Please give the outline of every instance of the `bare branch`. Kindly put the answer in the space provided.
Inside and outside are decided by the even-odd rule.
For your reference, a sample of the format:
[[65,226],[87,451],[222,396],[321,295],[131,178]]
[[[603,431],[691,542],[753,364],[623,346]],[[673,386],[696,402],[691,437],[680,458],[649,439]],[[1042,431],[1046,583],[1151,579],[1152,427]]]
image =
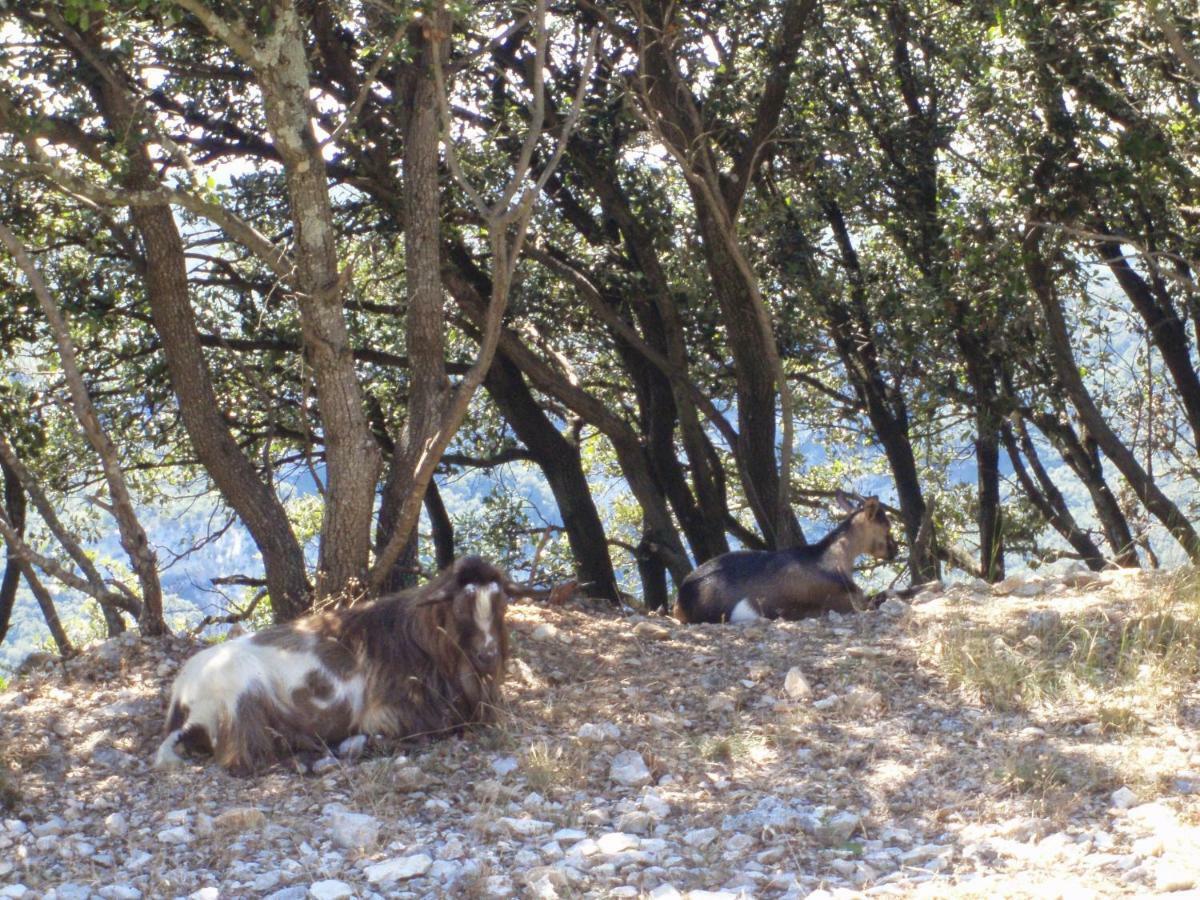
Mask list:
[[176,4],[197,18],[208,32],[231,49],[249,66],[256,68],[260,62],[260,53],[253,36],[242,22],[231,22],[224,19],[201,0],[175,0]]
[[24,162],[8,159],[0,159],[0,171],[47,180],[55,187],[98,206],[108,207],[159,206],[165,202],[188,210],[220,227],[231,239],[247,248],[282,280],[292,277],[293,267],[286,253],[248,223],[222,206],[201,199],[187,192],[167,187],[151,190],[134,191],[119,189],[93,183],[71,173],[46,158],[43,162]]

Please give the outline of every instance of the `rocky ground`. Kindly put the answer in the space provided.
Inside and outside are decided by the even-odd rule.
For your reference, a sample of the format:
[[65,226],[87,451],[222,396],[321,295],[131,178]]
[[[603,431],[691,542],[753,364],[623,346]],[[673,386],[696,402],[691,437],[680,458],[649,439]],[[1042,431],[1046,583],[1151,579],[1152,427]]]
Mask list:
[[280,769],[258,778],[234,779],[208,765],[164,775],[149,768],[171,679],[195,643],[124,638],[101,644],[76,660],[25,676],[0,695],[0,897],[60,898],[375,897],[838,897],[856,894],[939,896],[1106,896],[1189,890],[1200,883],[1200,704],[1194,589],[1180,590],[1178,576],[1075,574],[1056,581],[1016,579],[997,590],[978,585],[931,591],[859,616],[744,626],[679,626],[668,620],[519,603],[510,610],[515,649],[504,724],[460,739],[401,747],[397,753],[334,763],[310,777]]

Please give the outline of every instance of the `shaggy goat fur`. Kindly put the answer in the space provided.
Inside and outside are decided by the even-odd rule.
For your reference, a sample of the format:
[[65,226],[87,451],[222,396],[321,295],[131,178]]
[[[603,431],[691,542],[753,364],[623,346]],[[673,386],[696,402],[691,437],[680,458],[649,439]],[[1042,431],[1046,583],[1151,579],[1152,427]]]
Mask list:
[[493,719],[508,651],[504,618],[510,582],[503,572],[476,556],[459,560],[426,585],[363,605],[317,614],[207,648],[189,659],[174,683],[163,741],[156,756],[156,767],[182,763],[177,747],[196,753],[211,753],[219,764],[238,775],[256,771],[292,753],[320,751],[354,734],[377,734],[399,738],[446,733]]

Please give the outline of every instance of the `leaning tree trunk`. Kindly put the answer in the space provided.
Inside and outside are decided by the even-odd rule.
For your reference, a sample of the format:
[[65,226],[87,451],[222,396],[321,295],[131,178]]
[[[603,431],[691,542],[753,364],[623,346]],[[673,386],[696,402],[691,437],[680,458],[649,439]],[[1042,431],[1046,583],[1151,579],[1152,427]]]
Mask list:
[[1074,358],[1070,336],[1049,267],[1042,255],[1041,244],[1042,227],[1031,223],[1027,227],[1023,249],[1024,265],[1030,284],[1041,306],[1047,327],[1048,340],[1056,370],[1080,418],[1105,455],[1114,463],[1144,507],[1161,522],[1194,563],[1200,563],[1200,536],[1175,503],[1166,496],[1101,414],[1084,383]]
[[[678,584],[693,567],[684,549],[665,498],[652,476],[640,438],[633,429],[603,403],[561,376],[541,358],[530,350],[510,330],[502,329],[499,338],[499,350],[528,377],[532,385],[561,402],[603,433],[612,445],[623,474],[643,513],[645,530],[656,553]],[[455,268],[449,268],[444,274],[445,282],[469,321],[479,328],[486,317],[486,309],[478,290],[467,275]],[[454,260],[467,271],[476,271],[462,247],[455,247]]]
[[1093,440],[1083,441],[1069,424],[1059,420],[1053,413],[1036,413],[1029,419],[1046,437],[1087,489],[1106,541],[1112,552],[1112,559],[1118,566],[1137,568],[1139,564],[1134,539],[1127,520],[1119,502],[1106,481],[1099,453]]
[[144,635],[162,635],[168,631],[163,617],[161,584],[158,575],[156,556],[140,523],[113,442],[104,428],[84,381],[68,326],[39,271],[24,247],[5,226],[0,225],[0,239],[25,274],[49,324],[56,343],[74,414],[88,442],[98,457],[111,502],[111,513],[117,524],[120,543],[138,579],[142,593],[139,626]]
[[565,438],[546,416],[530,392],[519,370],[502,354],[498,353],[484,383],[495,404],[542,471],[555,498],[575,561],[582,590],[589,595],[606,599],[615,604],[620,602],[616,579],[608,549],[606,535],[585,475],[578,446]]
[[[1048,478],[1034,447],[1023,429],[1020,442],[1006,422],[1002,429],[1002,439],[1013,468],[1013,472],[1029,500],[1043,517],[1073,548],[1085,564],[1094,571],[1100,571],[1105,567],[1106,561],[1101,551],[1085,530],[1079,527],[1057,486]],[[1029,463],[1028,469],[1022,457],[1023,451]],[[1029,469],[1033,469],[1034,475],[1030,474]]]
[[[275,622],[293,619],[309,610],[310,591],[303,552],[292,530],[282,503],[239,447],[222,412],[203,353],[190,298],[184,247],[172,209],[165,203],[131,207],[131,216],[145,249],[146,291],[152,322],[159,337],[173,391],[179,405],[182,422],[200,462],[225,501],[243,523],[261,554]],[[93,31],[82,37],[77,52],[80,64],[92,67],[91,90],[111,132],[123,136],[127,162],[122,186],[139,192],[160,187],[125,75],[105,61],[99,34]]]

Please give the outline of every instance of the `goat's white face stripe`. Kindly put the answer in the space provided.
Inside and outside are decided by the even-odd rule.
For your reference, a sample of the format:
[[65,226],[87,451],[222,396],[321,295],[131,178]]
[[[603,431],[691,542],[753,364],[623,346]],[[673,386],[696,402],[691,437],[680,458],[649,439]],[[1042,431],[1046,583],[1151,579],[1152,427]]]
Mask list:
[[495,638],[493,632],[493,598],[499,591],[499,585],[492,583],[480,587],[477,592],[475,598],[474,618],[476,626],[485,637],[484,647],[489,648],[495,645]]

